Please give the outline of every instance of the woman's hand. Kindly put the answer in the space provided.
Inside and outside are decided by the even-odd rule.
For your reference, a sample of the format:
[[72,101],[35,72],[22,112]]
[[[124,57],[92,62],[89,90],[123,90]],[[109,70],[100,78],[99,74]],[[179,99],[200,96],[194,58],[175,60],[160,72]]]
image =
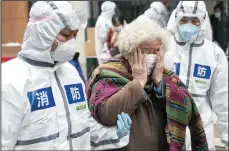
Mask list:
[[117,134],[119,138],[121,138],[127,135],[127,133],[128,135],[131,127],[132,121],[129,115],[130,114],[124,113],[122,112],[119,116],[118,114],[117,127]]
[[138,50],[133,53],[129,55],[128,60],[132,70],[132,75],[134,79],[135,81],[135,79],[139,81],[143,89],[147,81],[147,70],[146,59],[145,55],[143,55],[140,48],[138,48]]
[[156,52],[157,58],[156,65],[153,72],[152,77],[152,81],[153,79],[154,84],[156,84],[156,86],[159,86],[159,84],[162,79],[163,72],[164,68],[164,49],[162,44],[159,48],[159,51]]

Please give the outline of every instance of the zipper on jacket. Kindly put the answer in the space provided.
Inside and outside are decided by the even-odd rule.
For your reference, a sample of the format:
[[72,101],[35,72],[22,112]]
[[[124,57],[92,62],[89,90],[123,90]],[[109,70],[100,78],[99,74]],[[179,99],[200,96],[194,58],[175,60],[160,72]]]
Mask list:
[[59,90],[60,90],[63,100],[65,112],[66,112],[66,116],[68,128],[68,134],[67,139],[69,142],[69,149],[72,150],[73,150],[72,139],[71,140],[72,126],[70,116],[70,112],[68,107],[67,100],[65,94],[65,92],[62,86],[61,85],[61,84],[56,72],[55,73],[54,72],[55,76]]
[[189,87],[190,80],[191,74],[192,60],[192,51],[194,43],[193,42],[190,46],[189,54],[188,59],[188,69],[187,73],[186,86],[188,90]]

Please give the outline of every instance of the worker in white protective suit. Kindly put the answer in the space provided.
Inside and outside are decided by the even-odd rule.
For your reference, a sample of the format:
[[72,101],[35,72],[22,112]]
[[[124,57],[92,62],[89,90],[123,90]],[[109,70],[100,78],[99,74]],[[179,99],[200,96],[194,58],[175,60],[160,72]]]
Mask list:
[[92,117],[88,108],[87,100],[85,92],[85,86],[78,72],[74,66],[68,62],[73,57],[77,50],[76,41],[76,37],[78,30],[85,28],[87,24],[85,15],[80,11],[76,11],[68,1],[38,1],[31,8],[29,21],[25,32],[21,51],[19,52],[18,57],[6,63],[2,64],[2,144],[1,150],[83,150],[106,149],[120,148],[126,146],[129,141],[128,133],[130,128],[131,120],[127,114],[122,114],[118,116],[117,127],[105,127],[96,122]]
[[96,54],[99,65],[102,64],[107,61],[110,57],[109,51],[105,51],[103,50],[106,40],[109,31],[112,26],[112,17],[115,13],[116,4],[113,2],[109,1],[105,1],[101,6],[101,13],[97,20],[95,27],[95,46]]
[[168,10],[164,4],[162,2],[158,1],[155,1],[151,3],[150,8],[145,11],[143,15],[142,13],[143,16],[147,16],[149,19],[154,20],[160,25],[162,26],[160,27],[166,27],[169,17],[169,15],[170,15]]
[[[165,67],[169,67],[173,69],[187,87],[190,93],[191,93],[198,108],[202,119],[209,147],[209,150],[215,150],[214,139],[213,110],[217,116],[217,125],[222,143],[226,144],[224,149],[228,149],[228,61],[222,49],[212,42],[206,39],[201,29],[207,14],[205,3],[202,1],[180,1],[177,7],[177,12],[175,20],[178,31],[172,39],[171,44],[165,56]],[[186,141],[186,149],[191,151],[190,136],[189,129],[188,131]]]
[[[202,29],[203,34],[204,32],[204,38],[205,38],[211,41],[213,40],[213,33],[212,29],[211,24],[208,13],[206,13],[206,16],[201,27]],[[170,32],[173,36],[176,32],[177,33],[176,19],[175,15],[176,17],[176,10],[175,8],[172,12],[167,24],[167,27],[166,27],[169,32],[170,30]]]

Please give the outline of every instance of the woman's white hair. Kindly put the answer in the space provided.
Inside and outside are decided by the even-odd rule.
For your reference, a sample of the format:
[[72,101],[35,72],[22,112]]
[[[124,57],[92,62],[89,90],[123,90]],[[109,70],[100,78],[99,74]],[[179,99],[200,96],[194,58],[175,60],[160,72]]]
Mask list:
[[129,24],[124,27],[121,31],[119,35],[117,43],[118,43],[118,47],[121,55],[125,57],[126,57],[131,53],[136,50],[137,50],[138,47],[143,44],[146,43],[148,44],[152,42],[152,41],[159,40],[161,41],[163,46],[164,46],[164,50],[166,53],[170,40],[171,36],[169,32],[161,27],[160,26],[156,21],[151,20],[148,18],[142,15],[143,16],[140,16],[135,20]]

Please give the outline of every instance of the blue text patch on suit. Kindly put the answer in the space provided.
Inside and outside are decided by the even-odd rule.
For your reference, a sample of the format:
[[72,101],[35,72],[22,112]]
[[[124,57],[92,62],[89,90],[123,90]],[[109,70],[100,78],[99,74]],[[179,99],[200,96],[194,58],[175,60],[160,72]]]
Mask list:
[[175,67],[174,71],[176,75],[179,75],[180,73],[180,63],[174,63],[174,69]]
[[47,87],[49,88],[44,88],[40,89],[30,92],[27,93],[28,98],[31,106],[31,112],[38,110],[46,109],[51,107],[55,106],[55,103],[51,88],[52,87]]
[[211,74],[211,70],[210,66],[207,66],[203,65],[195,64],[194,68],[194,72],[193,76],[196,77],[206,79],[210,79]]
[[71,104],[85,101],[85,96],[84,96],[82,84],[71,84],[73,85],[68,85],[64,86],[65,88],[65,89],[67,96],[69,104]]

